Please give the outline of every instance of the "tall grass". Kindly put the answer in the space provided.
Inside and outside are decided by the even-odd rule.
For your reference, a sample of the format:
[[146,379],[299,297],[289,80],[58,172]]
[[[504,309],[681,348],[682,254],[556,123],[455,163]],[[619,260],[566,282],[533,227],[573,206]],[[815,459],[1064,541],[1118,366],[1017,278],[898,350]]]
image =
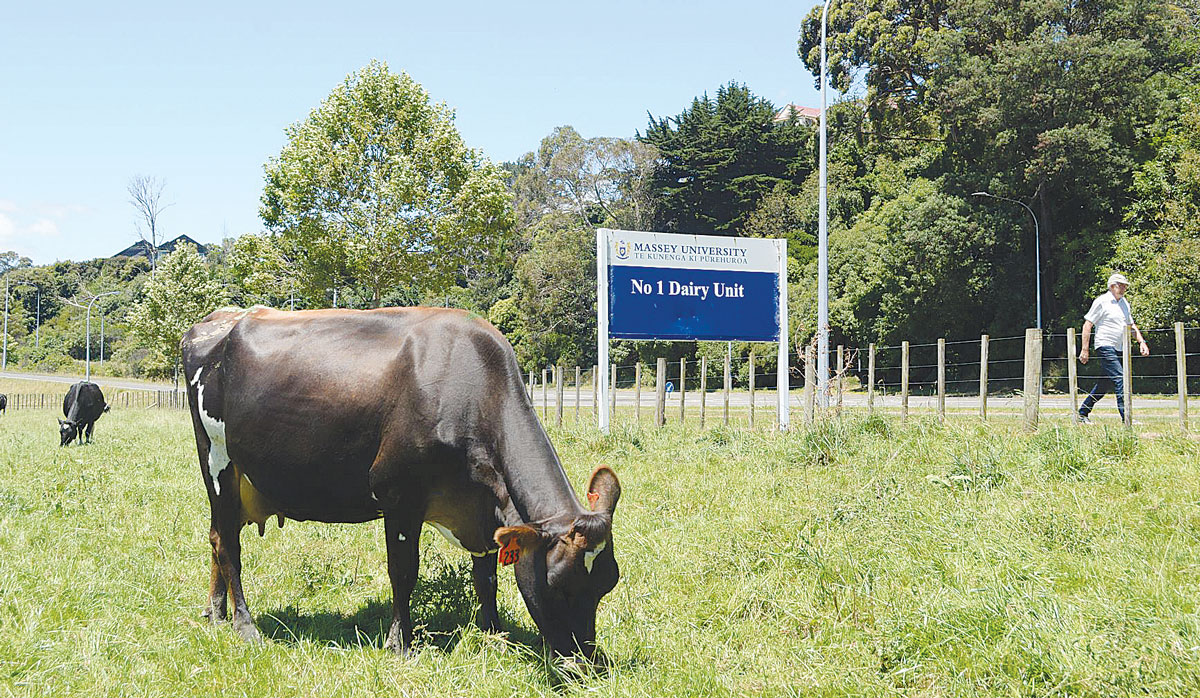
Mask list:
[[615,517],[615,548],[623,580],[601,605],[597,634],[614,665],[606,672],[575,677],[545,660],[510,573],[502,573],[500,600],[506,636],[475,631],[467,557],[426,531],[413,617],[422,625],[416,658],[401,660],[382,649],[390,603],[381,524],[331,525],[292,522],[261,537],[244,529],[246,594],[267,644],[247,647],[227,628],[200,619],[207,583],[207,511],[186,412],[115,410],[100,420],[91,446],[58,448],[54,412],[29,410],[0,417],[0,693],[19,695],[487,696],[536,695],[692,696],[733,695],[975,695],[1180,696],[1200,694],[1200,619],[1197,615],[1200,518],[1199,447],[1186,438],[1138,439],[1122,431],[1049,425],[1033,436],[1002,425],[849,417],[777,434],[719,427],[704,432],[677,426],[654,430],[618,424],[607,437],[581,425],[551,432],[576,487],[598,463],[615,467],[625,490]]

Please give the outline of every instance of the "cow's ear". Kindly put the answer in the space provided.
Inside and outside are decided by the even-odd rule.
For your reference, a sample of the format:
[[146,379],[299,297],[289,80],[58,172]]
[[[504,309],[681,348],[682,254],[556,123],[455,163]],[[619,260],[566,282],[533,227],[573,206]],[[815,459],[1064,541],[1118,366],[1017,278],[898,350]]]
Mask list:
[[69,423],[61,419],[58,419],[58,423],[62,426],[63,426]]
[[587,488],[587,496],[592,511],[612,513],[620,497],[621,487],[615,472],[609,466],[601,465],[594,470],[589,480]]
[[524,525],[499,527],[494,534],[494,541],[503,548],[507,548],[514,543],[522,552],[531,550],[537,547],[542,539],[542,531],[534,526]]

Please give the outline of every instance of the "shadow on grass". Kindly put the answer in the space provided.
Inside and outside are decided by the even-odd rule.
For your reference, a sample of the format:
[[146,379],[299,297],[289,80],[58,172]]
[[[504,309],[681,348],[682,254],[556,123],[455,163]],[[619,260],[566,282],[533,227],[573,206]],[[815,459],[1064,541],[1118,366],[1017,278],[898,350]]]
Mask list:
[[[269,610],[257,616],[256,623],[265,637],[277,642],[289,644],[306,641],[326,646],[383,648],[391,622],[391,600],[372,599],[350,614],[323,611],[305,612],[293,605]],[[429,576],[422,575],[413,592],[410,608],[415,628],[415,640],[418,650],[422,646],[433,646],[450,653],[462,638],[463,630],[475,625],[475,611],[477,602],[471,581],[470,564],[456,566],[444,565],[435,567]],[[505,629],[508,640],[532,656],[541,656],[543,643],[539,634],[518,622],[501,608],[501,627]]]

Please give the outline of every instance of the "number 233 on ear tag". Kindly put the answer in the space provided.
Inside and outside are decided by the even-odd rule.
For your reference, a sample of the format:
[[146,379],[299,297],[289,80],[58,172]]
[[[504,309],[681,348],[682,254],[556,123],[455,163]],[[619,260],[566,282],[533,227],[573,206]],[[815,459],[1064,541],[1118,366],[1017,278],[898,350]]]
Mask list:
[[511,538],[498,552],[498,561],[503,566],[512,565],[518,561],[520,553],[520,548],[515,538]]

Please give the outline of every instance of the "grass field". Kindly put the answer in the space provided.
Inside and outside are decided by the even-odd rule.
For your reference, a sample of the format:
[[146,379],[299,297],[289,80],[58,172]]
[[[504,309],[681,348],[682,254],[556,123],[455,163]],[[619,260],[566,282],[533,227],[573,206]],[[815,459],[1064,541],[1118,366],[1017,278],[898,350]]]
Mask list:
[[1035,436],[1008,425],[849,417],[782,435],[726,429],[635,429],[619,423],[608,437],[582,426],[551,433],[577,488],[596,464],[608,463],[621,475],[624,491],[615,519],[615,545],[623,580],[601,605],[597,636],[614,664],[604,675],[562,676],[543,654],[510,572],[501,574],[501,613],[508,635],[486,635],[473,628],[468,558],[426,530],[413,618],[422,626],[417,657],[402,660],[381,649],[390,613],[382,524],[330,525],[291,522],[260,537],[244,530],[247,599],[268,644],[248,647],[226,626],[212,626],[200,618],[208,577],[207,511],[186,411],[114,410],[100,420],[91,446],[60,448],[52,410],[22,410],[0,418],[0,695],[175,696],[482,696],[967,695],[1190,696],[1200,694],[1200,475],[1200,443],[1171,435],[1140,439],[1121,430],[1048,424]]

